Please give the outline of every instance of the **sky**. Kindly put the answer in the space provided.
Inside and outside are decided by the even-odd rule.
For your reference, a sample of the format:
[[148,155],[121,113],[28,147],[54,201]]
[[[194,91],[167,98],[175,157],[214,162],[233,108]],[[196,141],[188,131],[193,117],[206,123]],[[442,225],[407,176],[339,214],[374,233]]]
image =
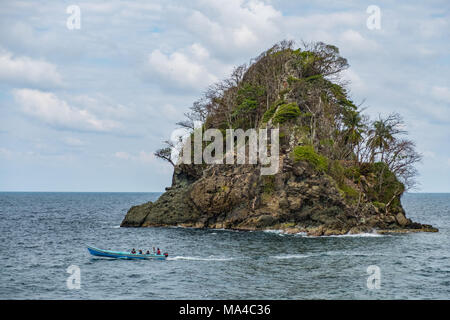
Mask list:
[[[371,118],[397,111],[403,116],[411,139],[415,141],[423,160],[417,167],[419,172],[417,192],[450,192],[450,1],[311,1],[265,0],[119,1],[0,1],[0,191],[20,191],[159,192],[171,184],[172,166],[152,155],[177,128],[175,124],[210,85],[227,77],[235,66],[246,63],[282,39],[300,41],[321,41],[337,46],[351,66],[343,75],[350,82],[351,96],[356,103],[362,103]],[[379,24],[374,29],[372,5],[379,9]],[[74,4],[80,11],[79,28],[70,9]]]

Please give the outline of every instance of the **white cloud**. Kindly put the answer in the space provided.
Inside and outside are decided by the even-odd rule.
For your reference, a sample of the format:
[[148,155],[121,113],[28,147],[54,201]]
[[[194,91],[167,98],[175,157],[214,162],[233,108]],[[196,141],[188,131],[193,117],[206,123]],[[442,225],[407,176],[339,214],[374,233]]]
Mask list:
[[68,146],[73,147],[80,147],[85,145],[85,142],[77,138],[71,137],[66,137],[61,140]]
[[193,43],[189,48],[190,53],[191,51],[193,58],[194,56],[196,60],[201,60],[209,58],[210,55],[209,54],[208,50],[207,50],[201,45],[197,43]]
[[433,159],[437,157],[436,156],[435,152],[426,150],[426,151],[421,152],[424,157],[425,158],[429,158]]
[[0,157],[3,158],[10,158],[12,156],[13,152],[11,150],[4,148],[0,147]]
[[433,86],[431,90],[432,95],[437,99],[445,102],[450,103],[450,90],[448,87],[434,86]]
[[228,58],[238,55],[242,56],[244,52],[252,55],[277,41],[279,41],[283,34],[280,28],[282,24],[282,13],[269,4],[259,1],[229,0],[231,1],[199,1],[196,7],[183,22],[186,29],[190,31],[195,38],[200,40],[216,53],[215,55]]
[[126,152],[119,151],[114,153],[114,156],[119,159],[127,160],[131,158],[131,155]]
[[165,118],[173,120],[177,120],[180,118],[180,114],[179,110],[172,105],[170,104],[165,104],[160,108],[158,108],[159,112],[159,114],[163,115]]
[[418,26],[419,35],[425,38],[429,38],[441,36],[446,32],[448,32],[449,27],[449,23],[447,19],[444,17],[440,18],[435,18],[427,20],[419,21]]
[[122,151],[118,151],[114,153],[114,157],[115,157],[122,160],[128,160],[145,164],[153,163],[157,160],[153,153],[154,152],[148,152],[141,150],[139,153],[135,154],[131,154],[127,152]]
[[18,84],[31,85],[39,87],[59,86],[62,85],[62,78],[55,65],[42,60],[37,60],[24,56],[17,57],[10,52],[0,49],[0,80],[3,81]]
[[366,92],[367,89],[364,81],[358,74],[355,70],[351,69],[347,69],[342,72],[342,78],[350,82],[349,87],[352,90],[356,90],[361,93]]
[[340,35],[339,40],[342,47],[346,49],[346,51],[372,51],[377,49],[378,45],[373,40],[369,40],[365,38],[357,31],[350,29],[345,31]]
[[[365,13],[362,9],[361,11],[351,12],[333,12],[322,14],[298,15],[283,17],[290,28],[297,28],[301,31],[325,30],[330,31],[336,30],[339,28],[356,28],[361,25],[365,27],[366,19]],[[311,39],[319,42],[322,39]]]
[[52,126],[64,129],[72,129],[84,131],[96,131],[103,132],[110,131],[120,126],[117,122],[110,120],[101,120],[87,110],[74,107],[68,104],[66,101],[59,98],[53,93],[30,89],[13,89],[13,95],[16,102],[20,107],[22,112],[27,115]]
[[156,159],[156,158],[153,153],[154,152],[150,152],[140,151],[138,157],[137,156],[138,161],[142,162],[143,163],[153,163]]
[[[189,57],[185,54],[177,51],[169,55],[166,55],[157,49],[152,52],[148,57],[148,70],[151,76],[156,76],[170,87],[203,89],[219,79],[213,74],[202,64]],[[195,47],[196,54],[205,56],[207,51],[203,48]]]

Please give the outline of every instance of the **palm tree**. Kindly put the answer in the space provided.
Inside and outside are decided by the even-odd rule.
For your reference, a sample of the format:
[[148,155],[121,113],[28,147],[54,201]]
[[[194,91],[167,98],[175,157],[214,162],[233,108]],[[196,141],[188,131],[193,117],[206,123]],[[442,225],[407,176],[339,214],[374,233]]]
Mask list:
[[[353,151],[355,146],[362,140],[362,135],[366,128],[366,125],[362,116],[360,112],[351,110],[344,114],[343,122],[346,128],[343,133],[344,133],[344,141],[346,145],[349,144],[352,151]],[[357,159],[360,159],[357,151],[356,153]]]
[[389,148],[389,144],[395,140],[395,134],[403,132],[396,127],[401,123],[401,121],[396,114],[394,114],[383,120],[380,116],[378,120],[373,122],[372,127],[369,131],[369,138],[368,143],[372,150],[371,161],[373,162],[375,154],[377,150],[381,155],[381,162],[384,162],[384,157],[385,151]]

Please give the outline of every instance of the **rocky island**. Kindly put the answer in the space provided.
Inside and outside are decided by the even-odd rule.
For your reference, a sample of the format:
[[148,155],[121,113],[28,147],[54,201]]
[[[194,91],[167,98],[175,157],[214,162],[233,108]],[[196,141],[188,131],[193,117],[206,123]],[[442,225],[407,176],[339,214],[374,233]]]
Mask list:
[[[346,82],[342,80],[341,72],[349,66],[335,46],[322,43],[305,43],[297,50],[292,41],[282,41],[263,53],[248,64],[235,68],[230,78],[211,86],[200,100],[194,103],[185,121],[177,123],[193,136],[196,130],[218,129],[227,138],[232,129],[277,129],[279,153],[277,159],[277,172],[273,174],[262,174],[263,163],[238,164],[221,161],[213,163],[173,160],[174,146],[172,142],[154,154],[174,165],[172,184],[157,200],[132,207],[122,222],[121,227],[180,226],[184,227],[253,230],[277,229],[289,233],[303,232],[315,236],[373,232],[398,232],[437,231],[435,227],[414,222],[407,218],[400,200],[403,193],[414,185],[415,165],[421,157],[415,150],[413,142],[407,139],[403,121],[397,113],[371,121],[350,98]],[[227,153],[221,148],[214,151],[214,156],[225,159]],[[211,142],[203,138],[201,149],[205,150]],[[236,151],[238,143],[232,135],[232,151]],[[244,138],[243,145],[249,149],[250,137]],[[267,146],[273,154],[275,145],[272,140]],[[180,142],[190,147],[192,138]]]

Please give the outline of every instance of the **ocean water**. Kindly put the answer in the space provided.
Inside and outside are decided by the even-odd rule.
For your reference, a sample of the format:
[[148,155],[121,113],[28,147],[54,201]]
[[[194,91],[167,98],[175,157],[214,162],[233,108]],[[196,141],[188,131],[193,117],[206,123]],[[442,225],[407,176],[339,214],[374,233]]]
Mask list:
[[[119,228],[120,223],[130,206],[159,198],[160,193],[0,193],[0,299],[450,299],[450,194],[405,194],[402,200],[408,216],[415,221],[434,225],[440,229],[440,233],[426,233],[387,235],[366,234],[357,236],[307,237],[303,235],[286,235],[279,232],[249,232],[176,228]],[[85,245],[114,250],[146,249],[156,246],[169,253],[169,259],[165,261],[117,260],[90,256]],[[69,289],[67,285],[68,269],[72,264],[80,269],[80,289]],[[370,274],[366,270],[373,265],[379,272],[379,289],[367,285]]]

